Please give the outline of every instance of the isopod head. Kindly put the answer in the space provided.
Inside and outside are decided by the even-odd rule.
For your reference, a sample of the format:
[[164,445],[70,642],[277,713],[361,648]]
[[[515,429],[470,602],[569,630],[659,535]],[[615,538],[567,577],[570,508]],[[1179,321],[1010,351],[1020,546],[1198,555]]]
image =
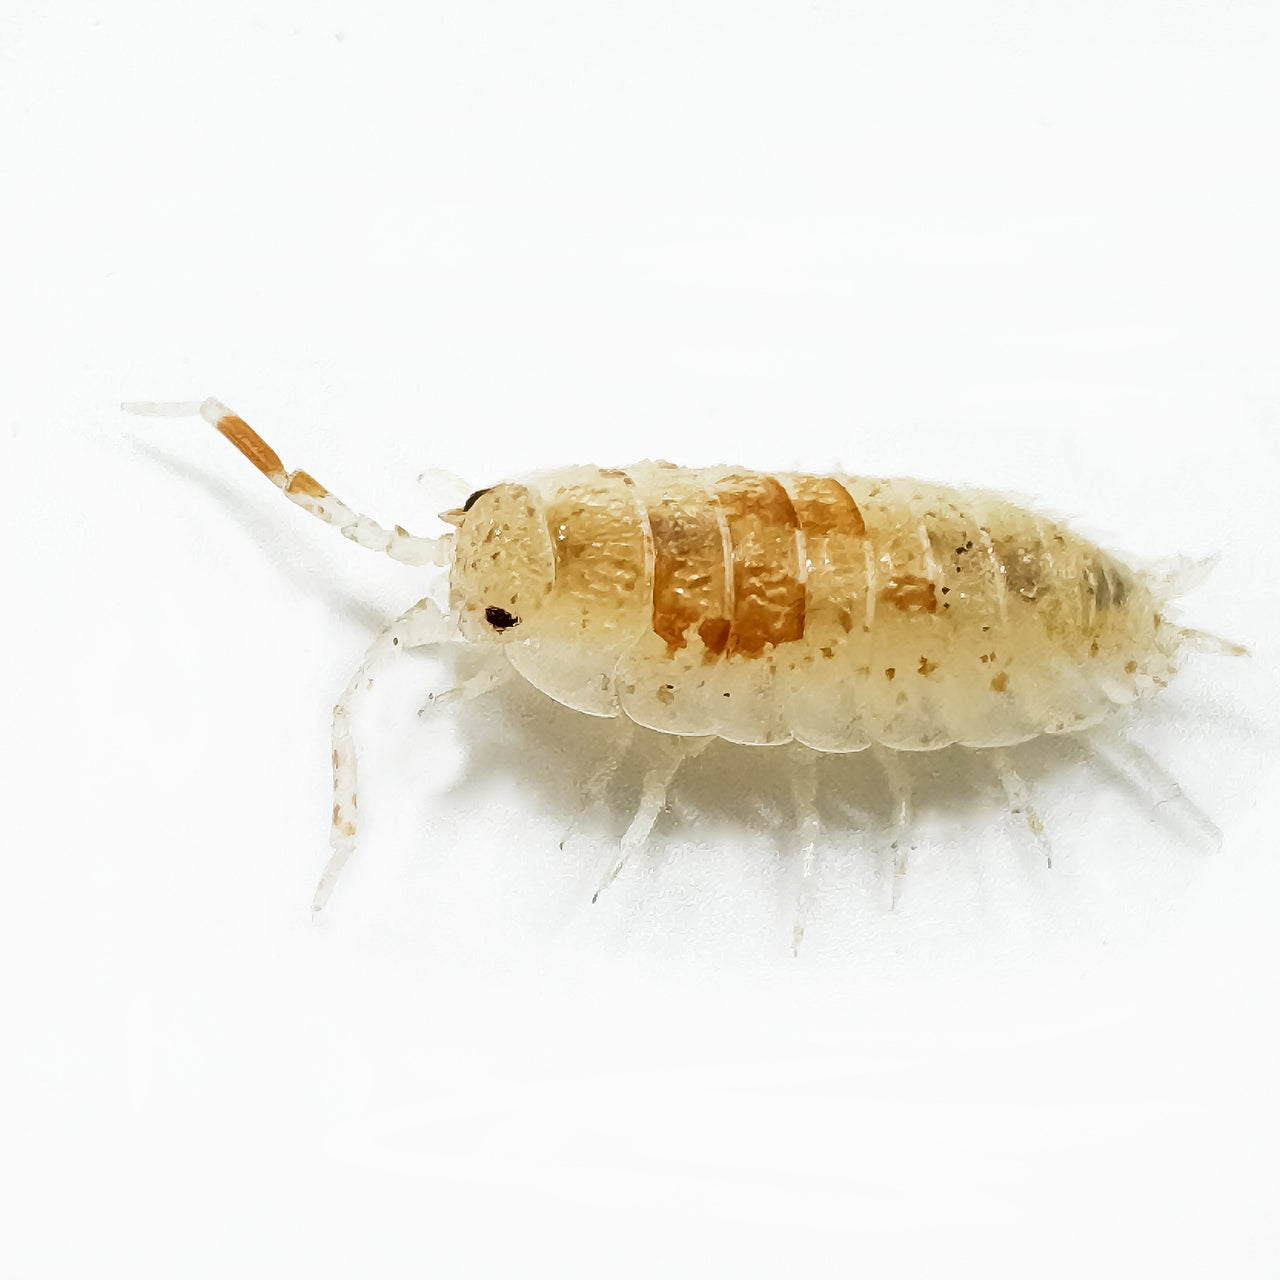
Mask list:
[[461,633],[469,641],[482,644],[500,643],[513,638],[525,638],[533,631],[536,617],[554,583],[554,560],[550,535],[537,496],[521,484],[501,484],[473,495],[464,509],[455,514],[459,520],[450,584],[451,608],[458,614]]

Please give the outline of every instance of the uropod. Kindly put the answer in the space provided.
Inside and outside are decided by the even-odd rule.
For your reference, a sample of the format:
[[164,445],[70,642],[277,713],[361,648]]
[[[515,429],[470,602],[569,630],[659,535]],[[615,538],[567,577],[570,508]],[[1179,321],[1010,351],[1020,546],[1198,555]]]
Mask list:
[[[1111,712],[1167,684],[1188,649],[1243,654],[1243,648],[1175,622],[1170,601],[1189,583],[1184,561],[1153,570],[1135,567],[1050,518],[995,493],[898,478],[758,472],[726,466],[691,469],[653,461],[620,468],[575,467],[482,488],[440,518],[451,527],[435,538],[387,528],[348,507],[305,471],[291,470],[247,423],[216,399],[201,403],[126,404],[125,409],[153,416],[201,415],[294,502],[360,545],[411,565],[448,567],[449,609],[421,598],[377,636],[333,710],[332,853],[315,893],[314,910],[323,909],[355,845],[357,798],[353,717],[376,664],[399,649],[463,642],[484,652],[479,671],[436,700],[475,698],[516,673],[556,701],[591,716],[622,718],[661,733],[666,749],[645,776],[638,809],[601,886],[609,884],[649,835],[679,766],[717,738],[761,747],[796,742],[823,754],[875,750],[887,778],[900,835],[910,819],[910,786],[901,755],[959,745],[988,752],[1010,803],[1047,859],[1049,842],[1006,748],[1045,734],[1065,734],[1098,726]],[[811,833],[817,824],[812,767],[792,780],[798,828]],[[1152,781],[1156,765],[1127,743],[1132,772]],[[905,867],[906,841],[895,841],[895,901]]]

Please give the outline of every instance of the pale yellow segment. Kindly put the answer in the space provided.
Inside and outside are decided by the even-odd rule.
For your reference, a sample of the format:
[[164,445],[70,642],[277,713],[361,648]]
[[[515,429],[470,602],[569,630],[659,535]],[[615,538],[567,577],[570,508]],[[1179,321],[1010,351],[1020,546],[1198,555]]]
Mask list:
[[841,477],[863,512],[869,543],[866,592],[869,603],[869,648],[854,677],[860,685],[864,720],[873,741],[898,748],[944,745],[950,734],[938,703],[938,686],[925,673],[925,663],[936,662],[954,630],[939,592],[943,583],[914,492],[892,482],[853,477]]
[[554,562],[554,581],[530,635],[513,631],[506,655],[522,676],[560,702],[591,715],[613,716],[620,711],[612,674],[620,657],[650,626],[650,551],[643,509],[628,478],[621,473],[582,468],[542,479],[543,509]]
[[608,649],[629,641],[648,623],[650,558],[643,509],[632,484],[620,473],[587,468],[543,481],[544,512],[555,561],[554,587],[546,602],[539,625],[541,633],[570,644],[579,640]]

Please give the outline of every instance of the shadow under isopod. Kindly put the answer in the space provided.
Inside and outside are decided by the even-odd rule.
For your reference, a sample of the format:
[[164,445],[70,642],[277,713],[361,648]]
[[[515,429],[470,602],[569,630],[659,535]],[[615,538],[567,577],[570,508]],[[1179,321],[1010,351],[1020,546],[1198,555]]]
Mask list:
[[[417,802],[422,854],[413,863],[405,893],[427,895],[454,833],[466,831],[471,849],[484,845],[486,866],[472,869],[488,886],[469,911],[496,915],[535,931],[590,931],[623,944],[645,939],[718,946],[751,934],[761,951],[785,951],[798,917],[805,954],[864,952],[869,940],[891,938],[898,948],[976,935],[1008,945],[1035,946],[1050,933],[1098,938],[1148,917],[1150,904],[1175,902],[1216,842],[1170,775],[1121,767],[1086,734],[1035,739],[1010,753],[1054,853],[1050,869],[1024,814],[1013,812],[990,752],[959,748],[898,755],[910,784],[911,820],[899,828],[894,794],[875,752],[816,754],[818,833],[807,850],[797,829],[791,777],[807,747],[746,747],[719,741],[680,769],[648,842],[593,905],[593,895],[636,809],[643,776],[662,747],[662,735],[636,728],[627,743],[624,724],[570,711],[517,679],[473,702],[426,711],[401,748],[425,759],[450,736],[458,748],[450,779]],[[617,770],[595,804],[583,809],[584,783],[619,751]],[[894,901],[895,857],[905,864]]]

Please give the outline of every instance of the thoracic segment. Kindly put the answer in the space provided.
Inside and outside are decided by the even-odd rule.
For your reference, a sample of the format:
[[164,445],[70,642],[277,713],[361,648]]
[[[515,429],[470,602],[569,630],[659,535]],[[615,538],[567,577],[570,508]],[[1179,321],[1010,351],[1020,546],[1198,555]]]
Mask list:
[[997,495],[902,480],[684,469],[648,462],[617,472],[583,467],[523,485],[500,485],[475,497],[459,532],[453,594],[470,638],[489,638],[482,610],[494,605],[522,622],[501,635],[512,664],[532,683],[566,704],[597,715],[625,714],[660,731],[754,743],[801,741],[825,751],[852,751],[877,743],[911,751],[962,743],[990,747],[1085,726],[1172,674],[1178,635],[1141,577],[1050,519],[1027,512]]

